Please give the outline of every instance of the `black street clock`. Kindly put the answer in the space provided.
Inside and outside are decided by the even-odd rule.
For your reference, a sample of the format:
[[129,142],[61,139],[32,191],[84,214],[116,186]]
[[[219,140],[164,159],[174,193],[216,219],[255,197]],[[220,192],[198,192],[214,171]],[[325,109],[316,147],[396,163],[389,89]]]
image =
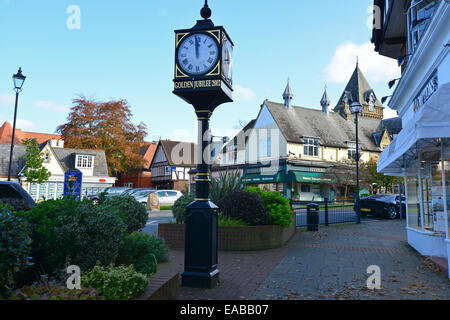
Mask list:
[[201,104],[204,105],[209,95],[212,111],[221,103],[232,102],[233,81],[232,77],[233,63],[233,43],[225,30],[222,26],[214,26],[207,13],[202,10],[202,16],[205,20],[198,20],[196,25],[192,29],[175,30],[175,60],[174,93],[188,102],[194,105],[199,104],[199,94],[202,95],[203,100]]
[[201,160],[197,165],[195,195],[195,201],[186,207],[185,231],[185,269],[181,276],[183,286],[207,288],[214,288],[219,278],[218,259],[218,208],[210,199],[209,185],[211,181],[210,167],[211,159],[210,145],[212,138],[209,125],[214,109],[223,103],[232,102],[233,82],[232,78],[233,60],[233,43],[223,27],[216,27],[210,19],[211,13],[206,0],[200,16],[205,20],[198,20],[194,28],[175,31],[175,61],[174,94],[182,98],[193,106],[198,120],[198,159]]

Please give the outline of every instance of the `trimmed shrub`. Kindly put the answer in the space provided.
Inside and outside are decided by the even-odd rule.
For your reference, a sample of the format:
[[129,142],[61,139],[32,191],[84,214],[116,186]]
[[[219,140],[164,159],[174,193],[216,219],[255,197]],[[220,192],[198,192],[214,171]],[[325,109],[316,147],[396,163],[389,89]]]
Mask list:
[[168,254],[169,250],[164,241],[165,240],[160,239],[155,236],[140,232],[136,232],[129,235],[125,235],[123,243],[119,250],[119,253],[117,261],[117,265],[134,265],[136,271],[149,276],[156,272],[158,262],[164,262],[168,261]]
[[58,200],[50,200],[41,202],[27,212],[18,212],[18,215],[27,220],[31,227],[32,248],[31,253],[36,263],[36,267],[40,269],[40,272],[49,274],[56,270],[57,267],[62,267],[65,263],[67,251],[59,242],[55,241],[55,232],[57,227],[62,225],[62,220],[57,218],[67,216],[76,215],[77,203],[74,199],[60,199]]
[[115,196],[106,199],[100,206],[104,211],[113,210],[118,210],[119,216],[123,219],[127,226],[127,232],[132,233],[136,231],[141,231],[145,227],[148,220],[148,216],[147,209],[139,202],[135,198],[131,196]]
[[175,218],[177,223],[184,223],[186,218],[186,207],[191,203],[195,201],[195,195],[191,193],[187,193],[175,201],[173,208],[172,207],[173,214]]
[[290,207],[289,200],[282,196],[279,192],[275,191],[271,191],[263,192],[258,188],[252,187],[245,189],[255,194],[260,195],[264,204],[265,208],[269,215],[270,219],[269,223],[275,225],[280,225],[284,227],[288,227],[292,224],[293,220],[293,213]]
[[14,288],[16,281],[16,275],[20,272],[28,268],[31,264],[31,259],[30,255],[31,247],[31,239],[29,235],[29,226],[24,220],[14,215],[14,210],[11,206],[0,202],[0,298],[7,298]]
[[102,265],[108,265],[115,262],[120,244],[126,229],[126,225],[115,210],[104,211],[103,207],[94,205],[89,201],[78,202],[73,199],[61,199],[57,200],[50,200],[42,202],[27,212],[18,213],[29,222],[32,228],[32,256],[35,258],[37,273],[59,276],[60,270],[64,268],[67,263],[79,265],[83,271],[90,270],[98,262]]
[[104,296],[105,300],[128,300],[137,296],[141,291],[147,287],[149,282],[147,277],[144,275],[135,271],[133,265],[127,267],[123,266],[115,267],[111,265],[105,268],[98,266],[94,267],[92,271],[84,274],[81,281],[83,287],[91,287],[97,289]]
[[127,227],[121,218],[113,211],[105,210],[100,206],[93,205],[90,201],[85,202],[80,202],[77,207],[77,214],[58,218],[62,222],[56,229],[54,242],[58,242],[64,249],[64,260],[59,261],[60,264],[54,267],[59,267],[68,260],[72,264],[80,266],[82,271],[89,271],[97,264],[105,266],[115,263],[124,234],[126,233]]
[[77,300],[103,300],[103,298],[96,289],[92,288],[83,288],[79,290],[70,290],[63,286],[37,285],[23,287],[17,291],[11,296],[10,300]]
[[233,220],[240,220],[250,225],[266,225],[269,221],[269,217],[265,209],[260,196],[259,195],[243,191],[234,191],[221,200],[219,204],[219,209],[222,214]]

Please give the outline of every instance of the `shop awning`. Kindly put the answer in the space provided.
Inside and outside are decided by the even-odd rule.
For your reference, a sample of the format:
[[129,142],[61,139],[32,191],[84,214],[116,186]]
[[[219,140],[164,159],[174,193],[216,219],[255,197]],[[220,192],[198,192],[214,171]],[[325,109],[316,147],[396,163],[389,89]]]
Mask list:
[[324,177],[323,173],[312,172],[308,172],[290,171],[289,173],[289,177],[290,181],[295,182],[316,183],[331,183],[333,179],[326,177]]
[[378,162],[378,171],[389,175],[398,176],[402,175],[402,169],[403,161],[415,158],[419,151],[436,142],[437,138],[450,138],[450,82],[440,86],[430,99],[423,105],[417,111],[412,119],[408,122],[403,124],[403,129],[389,146],[382,153]]
[[281,182],[282,182],[281,172],[276,173],[278,174],[270,175],[265,175],[253,174],[245,175],[242,179],[244,183],[251,184],[276,183]]

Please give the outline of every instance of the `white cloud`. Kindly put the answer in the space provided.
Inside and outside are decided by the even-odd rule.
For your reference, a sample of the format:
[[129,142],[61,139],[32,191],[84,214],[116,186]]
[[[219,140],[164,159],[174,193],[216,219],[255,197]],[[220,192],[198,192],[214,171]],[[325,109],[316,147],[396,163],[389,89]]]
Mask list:
[[0,97],[0,107],[14,107],[15,99],[14,95],[12,94],[1,94]]
[[384,110],[384,119],[387,119],[397,117],[398,115],[396,110],[391,109],[387,107]]
[[[37,126],[32,122],[28,120],[19,118],[20,119],[16,119],[16,127],[17,129],[26,130],[35,129]],[[13,124],[13,119],[8,120],[8,121],[12,126]]]
[[234,92],[233,96],[235,101],[250,101],[255,99],[256,98],[256,94],[249,88],[246,88],[240,85],[236,85],[234,88]]
[[36,101],[34,104],[36,107],[53,111],[58,112],[69,112],[70,110],[70,108],[66,106],[62,105],[58,105],[58,104],[52,101]]
[[354,70],[357,57],[359,61],[359,66],[369,82],[373,83],[382,82],[387,82],[400,76],[400,69],[394,59],[384,57],[375,52],[373,45],[369,42],[359,45],[351,42],[347,42],[338,46],[332,60],[324,70],[326,81],[330,83],[346,84],[350,78]]

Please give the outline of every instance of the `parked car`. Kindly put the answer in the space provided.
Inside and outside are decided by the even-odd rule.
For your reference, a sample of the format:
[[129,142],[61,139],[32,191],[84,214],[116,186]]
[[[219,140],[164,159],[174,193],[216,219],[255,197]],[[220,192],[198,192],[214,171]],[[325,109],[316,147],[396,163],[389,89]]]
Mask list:
[[136,200],[137,201],[141,203],[145,206],[146,206],[150,194],[156,192],[156,189],[147,189],[143,188],[139,190],[138,190],[130,195],[131,196],[133,196]]
[[35,206],[35,201],[31,197],[18,183],[10,182],[0,182],[0,202],[6,203],[11,205],[16,211],[23,210],[27,210]]
[[89,195],[88,198],[89,200],[93,201],[94,204],[98,204],[98,203],[100,200],[101,194],[105,193],[105,198],[108,198],[113,196],[117,196],[121,195],[128,190],[132,189],[128,187],[110,187],[108,188],[107,188],[101,193],[93,195]]
[[[173,206],[175,202],[178,198],[182,197],[183,195],[180,191],[176,190],[156,190],[158,191],[153,192],[158,195],[158,197],[160,206]],[[147,204],[147,208],[150,209],[150,197],[153,193],[152,193],[148,195]]]
[[[395,219],[399,217],[400,209],[400,195],[384,194],[379,194],[366,197],[360,200],[361,209],[361,215],[372,215],[386,218],[391,219]],[[405,196],[402,195],[402,201],[401,201],[403,217],[407,216],[406,215],[406,201]]]
[[136,188],[130,189],[126,191],[121,195],[126,196],[132,196],[137,193],[143,191],[156,191],[156,189],[154,188],[147,188],[143,187],[145,188]]

